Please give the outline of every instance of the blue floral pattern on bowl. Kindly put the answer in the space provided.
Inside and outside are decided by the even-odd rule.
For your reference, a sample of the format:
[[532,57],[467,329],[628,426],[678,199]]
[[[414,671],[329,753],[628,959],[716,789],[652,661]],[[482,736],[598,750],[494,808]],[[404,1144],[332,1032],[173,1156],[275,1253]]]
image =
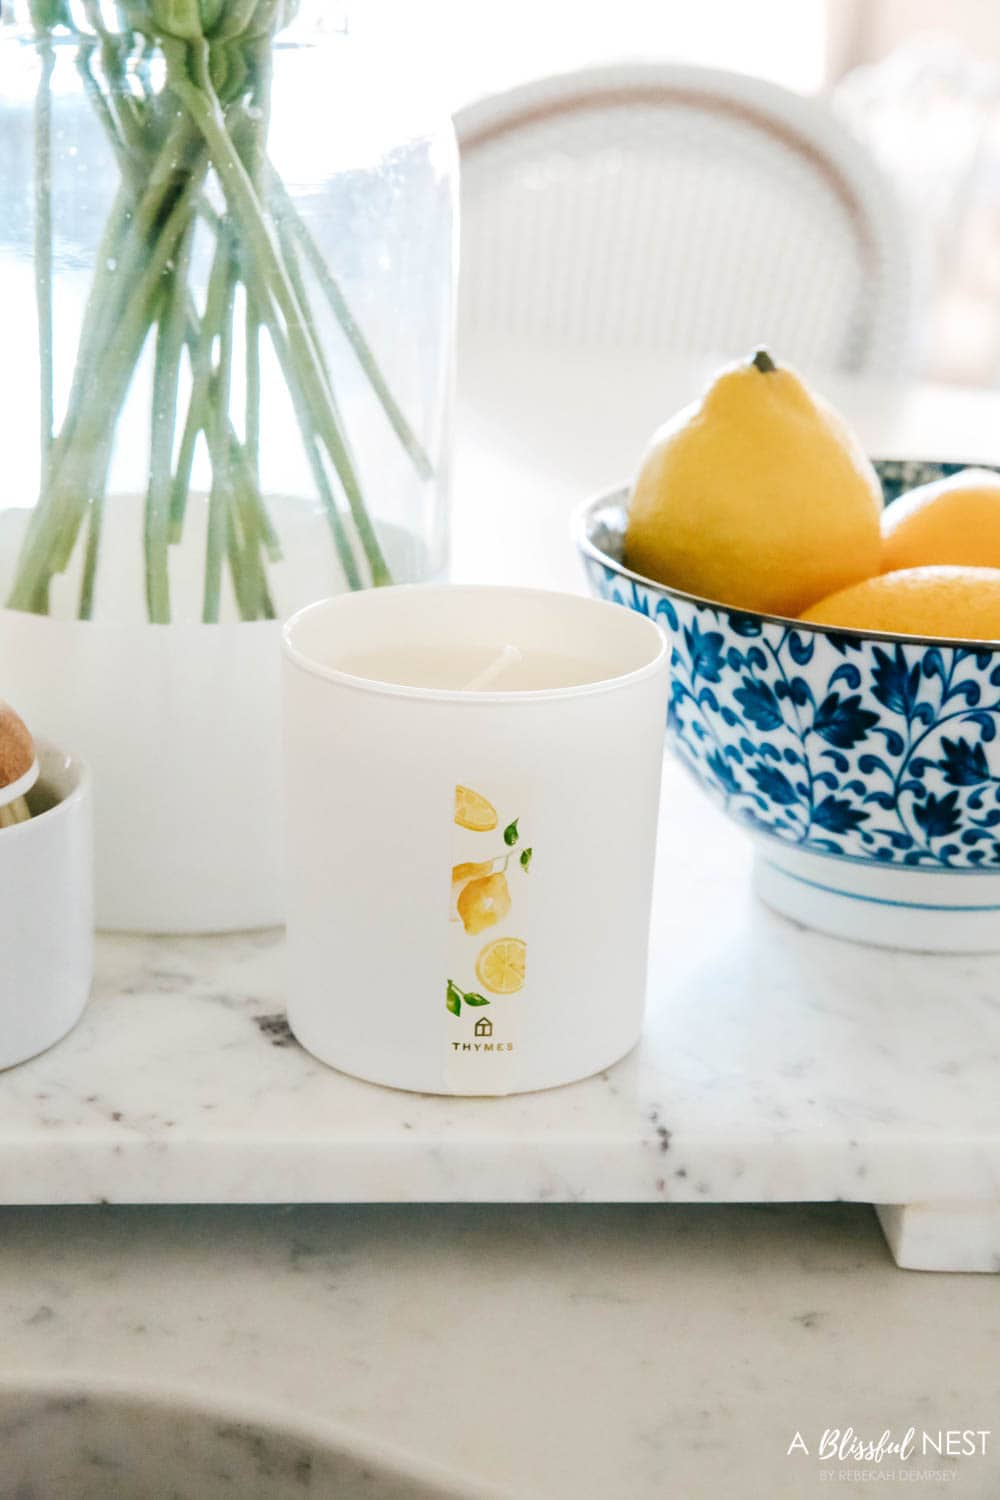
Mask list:
[[[1000,868],[1000,647],[862,634],[790,622],[709,604],[631,574],[622,564],[626,493],[620,492],[586,508],[579,540],[589,581],[597,596],[630,607],[660,622],[672,643],[668,735],[673,748],[714,800],[749,828],[801,849],[876,864],[968,871]],[[964,464],[882,461],[877,466],[888,503],[905,490],[958,471]]]

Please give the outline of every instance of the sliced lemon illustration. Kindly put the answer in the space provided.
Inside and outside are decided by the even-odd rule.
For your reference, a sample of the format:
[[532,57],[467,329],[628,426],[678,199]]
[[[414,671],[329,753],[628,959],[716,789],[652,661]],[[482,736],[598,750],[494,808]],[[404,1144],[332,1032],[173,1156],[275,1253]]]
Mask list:
[[457,825],[471,831],[483,832],[497,828],[498,818],[496,810],[486,798],[470,788],[456,784],[455,793],[455,809],[454,820]]
[[462,889],[457,899],[457,911],[467,933],[476,934],[500,921],[510,910],[511,898],[505,873],[496,873],[483,878],[472,879]]
[[510,937],[497,939],[485,945],[480,952],[476,961],[475,972],[483,986],[493,994],[510,995],[522,990],[525,980],[526,958],[526,944],[522,939]]

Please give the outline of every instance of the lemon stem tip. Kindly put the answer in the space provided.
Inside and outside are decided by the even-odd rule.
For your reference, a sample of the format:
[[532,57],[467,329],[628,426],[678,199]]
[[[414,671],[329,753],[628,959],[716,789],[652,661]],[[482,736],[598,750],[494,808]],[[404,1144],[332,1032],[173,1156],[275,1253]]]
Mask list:
[[762,374],[770,373],[776,370],[777,366],[767,350],[762,347],[758,347],[754,353],[751,360],[751,364]]

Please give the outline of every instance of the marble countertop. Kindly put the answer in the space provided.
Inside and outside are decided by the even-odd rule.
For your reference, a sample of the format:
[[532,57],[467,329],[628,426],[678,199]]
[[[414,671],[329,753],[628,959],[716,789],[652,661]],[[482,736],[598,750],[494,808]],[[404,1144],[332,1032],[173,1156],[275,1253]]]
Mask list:
[[[0,1343],[2,1370],[190,1385],[217,1398],[267,1399],[306,1416],[334,1420],[366,1439],[498,1484],[519,1500],[795,1500],[832,1491],[828,1477],[877,1467],[883,1477],[845,1484],[845,1495],[894,1492],[883,1476],[901,1465],[821,1462],[816,1451],[824,1429],[851,1426],[863,1437],[981,1428],[990,1432],[986,1455],[910,1461],[908,1467],[940,1476],[907,1485],[916,1493],[993,1500],[1000,1488],[1000,1304],[993,1278],[898,1272],[889,1256],[870,1210],[854,1205],[751,1207],[526,1205],[385,1207],[9,1209],[0,1212]],[[798,1431],[811,1452],[787,1454]]]
[[53,1050],[4,1074],[0,1086],[0,1203],[567,1201],[716,1202],[845,1199],[886,1205],[939,1200],[994,1204],[1000,1179],[1000,1001],[997,957],[939,958],[860,947],[798,928],[757,902],[749,888],[750,841],[708,804],[678,766],[666,761],[647,1016],[641,1045],[621,1063],[592,1079],[559,1090],[497,1099],[453,1099],[400,1093],[351,1079],[313,1060],[290,1036],[284,1017],[283,943],[277,933],[218,938],[101,938],[96,996],[75,1031]]

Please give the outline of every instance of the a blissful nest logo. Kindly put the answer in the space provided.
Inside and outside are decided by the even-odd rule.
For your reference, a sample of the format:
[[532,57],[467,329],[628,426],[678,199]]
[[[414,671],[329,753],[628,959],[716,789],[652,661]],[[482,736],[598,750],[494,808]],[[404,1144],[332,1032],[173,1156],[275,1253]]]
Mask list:
[[947,1459],[983,1457],[988,1453],[991,1433],[988,1429],[953,1429],[919,1430],[911,1426],[899,1434],[887,1429],[874,1436],[849,1427],[826,1428],[817,1438],[796,1430],[786,1450],[786,1456],[819,1461],[821,1479],[855,1482],[888,1481],[910,1482],[949,1481],[956,1477],[956,1469],[945,1467]]

